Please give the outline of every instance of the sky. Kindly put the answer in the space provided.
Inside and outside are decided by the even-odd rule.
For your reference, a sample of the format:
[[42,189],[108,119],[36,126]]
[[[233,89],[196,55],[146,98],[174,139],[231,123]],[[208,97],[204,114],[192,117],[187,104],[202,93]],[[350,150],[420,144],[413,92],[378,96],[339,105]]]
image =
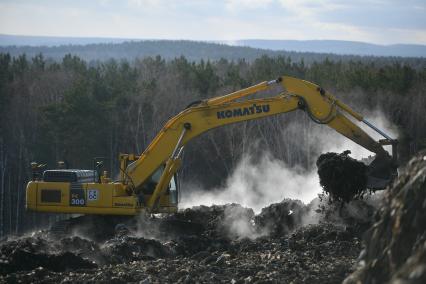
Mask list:
[[290,39],[301,40],[324,39],[359,41],[380,44],[408,43],[415,44],[426,44],[426,0],[270,0],[92,0],[0,0],[0,34],[82,37],[110,37],[144,39],[224,40],[230,41],[241,39]]

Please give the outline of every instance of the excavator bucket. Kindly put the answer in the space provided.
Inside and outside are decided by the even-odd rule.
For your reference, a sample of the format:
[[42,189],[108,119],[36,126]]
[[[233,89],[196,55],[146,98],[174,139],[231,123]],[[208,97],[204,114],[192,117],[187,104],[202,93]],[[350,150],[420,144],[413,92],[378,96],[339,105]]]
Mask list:
[[331,152],[320,155],[317,161],[318,173],[320,179],[320,183],[326,193],[328,193],[332,199],[345,202],[349,202],[354,199],[362,198],[362,196],[370,190],[372,191],[384,189],[393,181],[397,174],[394,159],[388,154],[384,152],[376,156],[372,162],[367,166],[367,160],[359,161],[349,156],[350,151],[345,151],[341,153],[335,153]]
[[377,155],[373,161],[368,165],[367,172],[367,188],[373,190],[378,190],[385,189],[397,176],[397,168],[392,157],[386,153],[385,154]]

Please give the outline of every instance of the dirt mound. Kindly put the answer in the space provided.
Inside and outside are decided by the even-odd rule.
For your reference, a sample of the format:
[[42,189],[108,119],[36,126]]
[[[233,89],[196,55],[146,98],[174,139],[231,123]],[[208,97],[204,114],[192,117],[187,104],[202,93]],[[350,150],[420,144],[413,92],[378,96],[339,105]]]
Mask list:
[[269,205],[271,206],[263,208],[260,214],[256,216],[254,220],[258,230],[262,231],[266,231],[272,236],[281,236],[286,235],[292,232],[297,228],[303,225],[303,219],[308,212],[309,208],[302,203],[301,201],[297,200],[286,199],[279,203]]
[[345,283],[426,283],[426,151],[412,159],[398,179],[396,183],[386,195],[386,203],[376,215],[376,222],[366,234],[365,239],[366,248],[361,255],[358,270],[346,279]]
[[0,261],[0,274],[7,274],[19,271],[31,270],[40,267],[56,272],[77,269],[87,269],[96,268],[97,266],[94,262],[68,251],[53,251],[47,240],[39,238],[29,238],[20,239],[1,245],[0,250],[1,254]]
[[[265,207],[260,214],[255,215],[253,210],[237,204],[232,204],[217,206],[201,206],[183,210],[172,217],[163,217],[159,216],[120,224],[119,229],[115,228],[114,236],[105,241],[97,242],[77,236],[53,238],[47,233],[37,234],[33,236],[4,242],[0,246],[2,257],[0,282],[35,282],[40,281],[49,283],[66,282],[111,282],[115,283],[136,282],[167,282],[171,283],[186,282],[251,282],[266,281],[326,283],[339,283],[349,274],[361,249],[358,237],[353,228],[363,219],[352,214],[348,207],[353,203],[345,204],[341,207],[332,207],[324,200],[314,204],[304,205],[301,201],[285,199],[281,202]],[[317,225],[305,225],[305,221],[313,214]],[[341,216],[338,226],[330,224],[328,220],[336,220]],[[154,239],[146,236],[155,234],[155,230],[161,230],[156,235],[161,237]],[[3,265],[3,260],[7,260],[9,264]],[[319,209],[319,204],[323,205],[323,210]],[[138,222],[136,227],[130,226]],[[368,213],[366,219],[372,215]]]
[[316,163],[318,170],[318,174],[320,179],[320,183],[326,193],[328,193],[334,200],[348,202],[354,199],[362,197],[366,193],[367,179],[367,166],[363,163],[354,159],[349,156],[350,151],[345,151],[339,154],[330,152],[320,155]]
[[[320,194],[318,198],[313,200],[308,206],[310,209],[308,212],[308,216],[303,219],[308,223],[313,223],[318,222],[329,223],[349,227],[357,236],[361,236],[374,222],[374,215],[378,208],[380,208],[383,204],[383,192],[377,192],[373,195],[369,195],[360,200],[353,200],[347,203],[342,201],[338,202],[330,202],[330,197],[325,194]],[[314,215],[311,213],[315,211]]]
[[[355,236],[350,228],[343,226],[338,226],[328,223],[320,223],[322,224],[309,225],[298,230],[289,238],[289,247],[294,252],[308,255],[304,259],[304,263],[298,263],[302,267],[314,267],[314,269],[308,269],[306,277],[301,279],[303,283],[340,283],[345,276],[353,270],[353,266],[361,248],[361,242],[359,238]],[[289,283],[292,280],[288,279]]]
[[255,215],[253,210],[250,208],[246,208],[238,204],[234,204],[206,206],[198,206],[184,210],[176,214],[173,218],[186,222],[203,226],[202,234],[210,236],[224,237],[239,237],[232,229],[234,221],[249,222],[253,219]]
[[165,246],[158,241],[151,239],[147,239],[129,236],[120,236],[107,241],[102,247],[102,253],[109,259],[109,263],[114,264],[123,263],[127,263],[132,261],[143,260],[148,260],[167,257],[171,255],[171,251]]
[[[40,281],[47,283],[70,282],[109,282],[116,283],[139,282],[146,283],[159,282],[163,283],[224,282],[248,283],[257,282],[289,282],[302,283],[306,282],[315,283],[340,283],[350,270],[360,249],[360,241],[346,232],[344,227],[327,224],[299,228],[295,233],[277,238],[263,237],[252,240],[247,238],[238,240],[221,239],[193,236],[162,244],[128,239],[117,240],[118,246],[113,242],[114,250],[108,250],[113,254],[117,253],[123,256],[126,263],[120,264],[110,264],[91,269],[58,272],[43,268],[37,268],[30,271],[22,271],[0,276],[0,281],[13,282],[21,281],[25,283]],[[125,253],[119,251],[124,243],[129,243],[132,251],[139,251],[135,247],[143,247],[142,252],[148,247],[167,247],[171,253],[165,256],[146,257],[136,258],[127,252],[128,248],[124,247]]]

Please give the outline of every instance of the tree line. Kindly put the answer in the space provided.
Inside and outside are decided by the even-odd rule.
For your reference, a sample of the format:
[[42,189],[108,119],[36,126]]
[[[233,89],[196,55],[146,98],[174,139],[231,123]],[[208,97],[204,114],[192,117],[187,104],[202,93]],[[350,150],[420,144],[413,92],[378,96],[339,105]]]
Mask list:
[[[216,61],[221,59],[234,60],[244,59],[250,62],[265,55],[271,57],[289,57],[294,62],[299,62],[303,60],[305,64],[309,65],[315,62],[327,59],[334,61],[360,61],[364,63],[369,63],[373,62],[377,65],[385,65],[397,62],[417,69],[426,68],[426,59],[413,57],[381,56],[340,55],[329,53],[301,52],[286,50],[275,50],[260,48],[254,48],[246,46],[232,46],[224,44],[209,42],[201,42],[185,40],[137,40],[133,41],[127,41],[120,43],[74,44],[66,44],[55,46],[0,46],[0,53],[8,53],[12,56],[17,57],[22,54],[26,54],[30,58],[34,57],[41,53],[49,61],[56,61],[60,62],[66,54],[72,54],[77,56],[91,64],[98,64],[98,61],[105,61],[113,58],[117,60],[126,59],[124,60],[132,61],[136,58],[161,56],[163,59],[172,60],[183,55],[187,60],[192,61],[209,60]],[[310,42],[304,44],[312,44],[320,45],[320,43]],[[325,41],[323,44],[334,45]],[[357,47],[353,46],[348,48],[349,50]],[[346,43],[350,45],[355,43]]]
[[[399,151],[402,160],[406,160],[414,153],[426,147],[426,122],[424,112],[426,104],[426,70],[396,61],[382,62],[354,60],[331,60],[327,58],[307,64],[303,60],[295,61],[287,56],[262,56],[252,61],[219,59],[212,61],[192,61],[182,56],[170,60],[159,56],[139,58],[129,61],[111,59],[103,62],[89,63],[77,56],[68,54],[59,61],[46,60],[41,53],[30,58],[25,55],[13,56],[7,53],[0,54],[0,236],[24,231],[37,226],[44,225],[59,217],[53,214],[33,214],[24,211],[25,185],[30,178],[30,162],[35,161],[47,164],[49,168],[55,168],[57,160],[66,160],[71,168],[92,168],[92,157],[104,156],[108,160],[107,167],[113,177],[118,174],[117,158],[119,153],[141,153],[162,127],[166,121],[186,107],[191,102],[225,94],[282,75],[288,75],[308,80],[319,84],[359,111],[366,112],[380,109],[392,123],[398,127],[400,143]],[[317,147],[314,134],[316,127],[302,111],[290,114],[242,123],[213,130],[189,143],[185,151],[182,173],[183,183],[196,182],[203,184],[206,189],[222,184],[232,172],[236,164],[246,152],[256,157],[267,151],[290,166],[311,167],[324,147]]]

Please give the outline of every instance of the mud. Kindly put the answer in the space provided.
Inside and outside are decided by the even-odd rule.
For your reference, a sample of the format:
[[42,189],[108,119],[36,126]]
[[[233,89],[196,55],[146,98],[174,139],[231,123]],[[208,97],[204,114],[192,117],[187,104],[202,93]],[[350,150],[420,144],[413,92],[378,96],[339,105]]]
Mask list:
[[320,179],[320,183],[326,193],[334,200],[346,202],[363,197],[367,190],[367,166],[363,163],[354,159],[349,156],[350,151],[345,151],[339,154],[330,152],[320,155],[316,163],[318,170],[318,174]]

